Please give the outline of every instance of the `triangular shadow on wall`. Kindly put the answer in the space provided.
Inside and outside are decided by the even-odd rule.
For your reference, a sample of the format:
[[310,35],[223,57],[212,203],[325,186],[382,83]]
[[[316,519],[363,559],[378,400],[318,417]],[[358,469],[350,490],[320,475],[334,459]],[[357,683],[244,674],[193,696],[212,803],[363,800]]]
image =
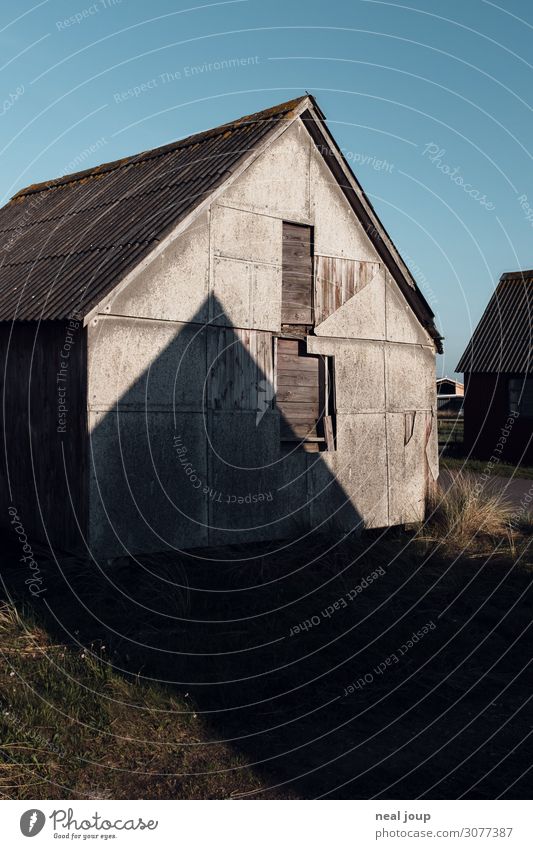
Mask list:
[[[177,333],[175,323],[107,317],[101,320],[90,356],[89,402],[93,408],[90,413],[91,530],[89,536],[96,555],[113,556],[234,544],[289,538],[313,529],[350,533],[361,526],[361,517],[328,464],[325,452],[306,453],[296,441],[282,447],[280,440],[281,415],[275,406],[272,366],[272,334],[233,329],[218,299],[211,297],[211,321],[206,322],[207,304],[203,305],[191,322],[181,325]],[[120,389],[143,363],[142,375]],[[96,404],[91,397],[92,386],[96,387]]]

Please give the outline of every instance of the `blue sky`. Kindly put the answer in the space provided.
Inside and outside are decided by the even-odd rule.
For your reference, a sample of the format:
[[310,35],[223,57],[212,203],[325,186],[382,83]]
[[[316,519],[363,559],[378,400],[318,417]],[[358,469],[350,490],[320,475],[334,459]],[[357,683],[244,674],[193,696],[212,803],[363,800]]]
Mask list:
[[[451,373],[503,270],[533,267],[532,66],[528,60],[533,33],[533,8],[527,0],[408,0],[404,3],[369,0],[306,2],[243,0],[213,3],[190,0],[139,2],[132,0],[40,0],[4,0],[0,9],[0,46],[3,102],[0,106],[1,202],[5,202],[19,187],[66,172],[81,155],[84,168],[167,142],[309,91],[316,96],[336,137],[387,228],[429,300],[445,338],[446,354],[437,361],[439,374]],[[208,66],[231,59],[248,60],[219,70]]]

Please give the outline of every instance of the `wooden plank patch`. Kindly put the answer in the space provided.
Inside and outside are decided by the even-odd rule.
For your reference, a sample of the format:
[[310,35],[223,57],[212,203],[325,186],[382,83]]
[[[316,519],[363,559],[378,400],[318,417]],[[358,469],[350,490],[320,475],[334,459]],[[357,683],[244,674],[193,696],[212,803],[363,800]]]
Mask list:
[[316,293],[315,316],[316,323],[320,323],[370,283],[379,270],[380,264],[376,262],[358,261],[344,258],[316,255],[315,259],[316,275]]
[[[284,443],[301,443],[303,449],[313,451],[323,450],[328,447],[328,440],[324,430],[324,417],[327,387],[327,377],[326,360],[323,356],[307,354],[305,341],[296,339],[277,339],[276,405],[281,414],[281,438]],[[334,446],[333,425],[330,417],[330,427],[329,446]]]
[[282,262],[282,324],[300,324],[309,325],[313,324],[313,261],[312,228],[304,225],[300,225],[284,222],[283,227]]

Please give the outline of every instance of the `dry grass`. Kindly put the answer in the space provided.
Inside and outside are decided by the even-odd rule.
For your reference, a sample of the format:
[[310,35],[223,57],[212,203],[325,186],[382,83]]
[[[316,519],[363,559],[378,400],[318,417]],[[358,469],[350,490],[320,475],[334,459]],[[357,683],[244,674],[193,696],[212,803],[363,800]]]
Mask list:
[[105,645],[99,644],[78,648],[54,643],[30,615],[20,615],[12,605],[4,604],[0,608],[0,644],[4,662],[0,674],[0,798],[34,799],[73,798],[197,798],[221,799],[246,790],[253,792],[261,787],[260,777],[247,767],[244,759],[225,745],[213,741],[213,733],[197,714],[194,702],[155,685],[147,685],[133,676],[125,678],[115,672],[105,658]]
[[428,518],[423,530],[422,536],[450,548],[468,549],[490,541],[511,541],[510,523],[514,512],[512,504],[504,498],[498,490],[489,484],[483,485],[475,478],[461,472],[450,472],[450,482],[446,489],[440,487],[436,488],[428,506]]
[[[227,798],[250,794],[265,798],[314,798],[331,791],[333,798],[418,798],[437,781],[436,798],[457,798],[463,791],[475,798],[493,798],[512,785],[515,799],[529,797],[527,749],[518,744],[530,731],[530,716],[520,707],[530,695],[530,679],[519,672],[532,651],[533,558],[516,524],[511,543],[522,548],[518,557],[509,543],[509,508],[489,491],[478,492],[471,480],[458,476],[451,488],[436,499],[428,521],[420,534],[374,531],[333,544],[330,538],[296,539],[278,552],[276,545],[205,551],[205,560],[174,555],[122,561],[103,567],[70,558],[58,568],[52,560],[41,562],[47,601],[27,610],[28,594],[16,552],[3,570],[4,582],[17,606],[0,607],[0,645],[5,663],[0,675],[0,732],[4,744],[0,769],[1,798]],[[437,626],[383,675],[375,671],[429,621]],[[380,566],[383,573],[329,618],[322,613]],[[373,671],[372,684],[345,696],[346,686]],[[291,637],[293,626],[315,617],[320,624]],[[464,720],[479,715],[475,725]]]

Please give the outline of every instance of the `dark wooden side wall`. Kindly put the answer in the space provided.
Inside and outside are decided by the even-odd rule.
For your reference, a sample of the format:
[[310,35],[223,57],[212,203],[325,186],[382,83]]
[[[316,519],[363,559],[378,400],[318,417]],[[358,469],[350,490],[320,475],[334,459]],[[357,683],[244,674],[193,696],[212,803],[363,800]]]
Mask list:
[[[86,513],[86,333],[81,321],[76,328],[65,322],[24,322],[0,324],[0,346],[2,405],[0,412],[2,424],[0,507],[0,528],[8,529],[11,519],[8,510],[10,505],[15,507],[30,543],[45,542],[47,535],[54,548],[69,551],[80,550],[80,537],[76,524],[76,517],[85,533]],[[60,399],[67,409],[63,419],[65,432],[58,432]],[[66,391],[60,396],[59,387]]]
[[[464,428],[464,446],[466,451],[474,457],[487,460],[492,456],[497,456],[499,460],[528,465],[533,463],[533,420],[520,415],[513,420],[512,427],[508,426],[509,414],[508,380],[512,377],[519,377],[521,375],[492,373],[465,373]],[[502,454],[496,454],[495,450],[498,445],[502,446]],[[507,432],[502,434],[502,429]]]

